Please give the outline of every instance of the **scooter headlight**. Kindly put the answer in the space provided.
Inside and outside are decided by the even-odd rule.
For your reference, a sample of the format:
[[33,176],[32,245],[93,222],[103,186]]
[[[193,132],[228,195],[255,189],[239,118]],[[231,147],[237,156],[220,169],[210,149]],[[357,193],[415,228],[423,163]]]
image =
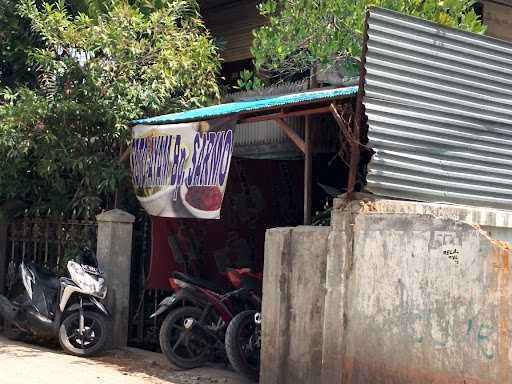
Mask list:
[[69,261],[67,265],[70,276],[73,281],[82,289],[84,293],[92,295],[103,299],[106,295],[107,289],[104,278],[100,276],[95,276],[87,273],[81,265],[73,261]]

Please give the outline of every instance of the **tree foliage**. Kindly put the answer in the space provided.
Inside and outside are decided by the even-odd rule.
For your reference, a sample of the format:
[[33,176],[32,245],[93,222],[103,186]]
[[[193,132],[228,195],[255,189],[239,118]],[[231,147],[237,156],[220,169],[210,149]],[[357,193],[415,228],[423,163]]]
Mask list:
[[326,65],[340,60],[357,68],[357,62],[361,54],[362,36],[366,11],[369,6],[377,6],[434,21],[446,26],[479,33],[483,33],[486,29],[473,9],[474,0],[349,0],[345,1],[335,0],[267,0],[258,6],[260,13],[267,18],[267,24],[255,31],[252,49],[256,66],[261,72],[280,75],[308,71],[314,64]]
[[81,216],[91,216],[112,203],[112,196],[121,184],[128,184],[126,166],[118,162],[129,137],[128,122],[137,118],[204,105],[219,97],[216,79],[219,69],[219,55],[199,15],[197,3],[192,0],[161,1],[157,7],[141,7],[122,0],[110,0],[105,8],[83,14],[80,8],[73,10],[62,1],[37,3],[33,0],[22,0],[14,10],[21,23],[27,22],[35,39],[41,41],[41,45],[31,45],[25,50],[30,68],[37,76],[36,86],[27,85],[1,89],[0,107],[0,157],[5,161],[0,171],[0,200],[13,199],[25,200],[33,209],[51,210],[55,213],[70,213],[74,211]]
[[31,84],[35,81],[36,77],[27,65],[28,57],[27,48],[41,45],[37,36],[31,33],[29,22],[19,17],[16,11],[16,4],[14,0],[0,0],[0,85],[16,86],[18,84]]

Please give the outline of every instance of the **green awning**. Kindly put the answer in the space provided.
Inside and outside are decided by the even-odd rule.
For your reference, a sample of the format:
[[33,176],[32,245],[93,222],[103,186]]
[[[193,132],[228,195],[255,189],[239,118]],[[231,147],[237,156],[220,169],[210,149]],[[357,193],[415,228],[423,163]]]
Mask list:
[[240,101],[217,105],[190,110],[188,111],[135,120],[130,123],[135,126],[141,124],[148,125],[157,125],[177,123],[207,120],[237,113],[241,113],[256,112],[262,110],[267,110],[275,108],[292,106],[300,104],[309,103],[332,99],[352,97],[356,95],[358,90],[357,86],[339,88],[297,93],[246,101]]

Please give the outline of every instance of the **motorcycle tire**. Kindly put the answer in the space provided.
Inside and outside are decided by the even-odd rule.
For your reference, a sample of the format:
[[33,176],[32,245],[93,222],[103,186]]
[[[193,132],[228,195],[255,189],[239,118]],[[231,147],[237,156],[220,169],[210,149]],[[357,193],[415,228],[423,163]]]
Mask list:
[[64,351],[71,355],[84,357],[96,355],[104,349],[107,345],[111,331],[110,320],[100,313],[92,311],[84,311],[85,326],[94,333],[93,344],[84,348],[85,343],[90,341],[91,334],[87,338],[82,339],[79,335],[73,336],[78,330],[76,328],[79,321],[79,312],[75,311],[65,317],[60,326],[59,331],[59,342]]
[[242,340],[243,338],[247,338],[247,333],[253,332],[256,326],[253,316],[258,312],[254,310],[248,310],[242,312],[235,316],[229,324],[226,332],[225,341],[226,352],[229,361],[233,369],[250,380],[257,381],[259,377],[259,367],[260,347],[255,347],[251,357],[253,361],[249,362]]
[[[203,310],[199,308],[186,306],[170,311],[163,322],[160,330],[159,339],[161,349],[168,361],[176,367],[184,369],[190,369],[199,367],[205,364],[208,360],[210,356],[210,348],[207,342],[203,339],[203,350],[197,350],[198,344],[201,344],[200,338],[203,336],[199,334],[194,334],[194,329],[187,330],[184,325],[184,321],[189,318],[199,321],[201,317]],[[188,344],[191,337],[195,339],[195,345],[193,350],[198,353],[193,353]],[[179,337],[183,337],[183,341],[178,343]],[[186,345],[180,343],[184,342],[187,337]],[[189,357],[184,356],[188,353]]]

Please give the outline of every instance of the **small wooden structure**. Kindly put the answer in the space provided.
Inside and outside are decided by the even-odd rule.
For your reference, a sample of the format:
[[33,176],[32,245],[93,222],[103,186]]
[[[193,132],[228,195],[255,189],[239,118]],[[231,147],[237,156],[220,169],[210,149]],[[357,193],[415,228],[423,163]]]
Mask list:
[[[312,192],[312,159],[313,149],[312,138],[314,129],[311,120],[312,115],[331,114],[338,125],[344,158],[350,158],[350,169],[348,185],[349,195],[354,189],[356,179],[359,149],[359,130],[361,110],[356,106],[361,103],[354,103],[354,99],[361,96],[358,92],[359,86],[352,87],[320,89],[298,93],[223,104],[177,113],[133,121],[131,125],[157,125],[199,121],[216,120],[216,125],[235,120],[239,124],[251,122],[272,121],[281,129],[300,151],[304,157],[304,224],[311,224],[312,214],[311,210]],[[300,117],[305,118],[304,133],[303,138],[286,123],[285,118]],[[123,155],[123,159],[128,158],[129,148]]]

